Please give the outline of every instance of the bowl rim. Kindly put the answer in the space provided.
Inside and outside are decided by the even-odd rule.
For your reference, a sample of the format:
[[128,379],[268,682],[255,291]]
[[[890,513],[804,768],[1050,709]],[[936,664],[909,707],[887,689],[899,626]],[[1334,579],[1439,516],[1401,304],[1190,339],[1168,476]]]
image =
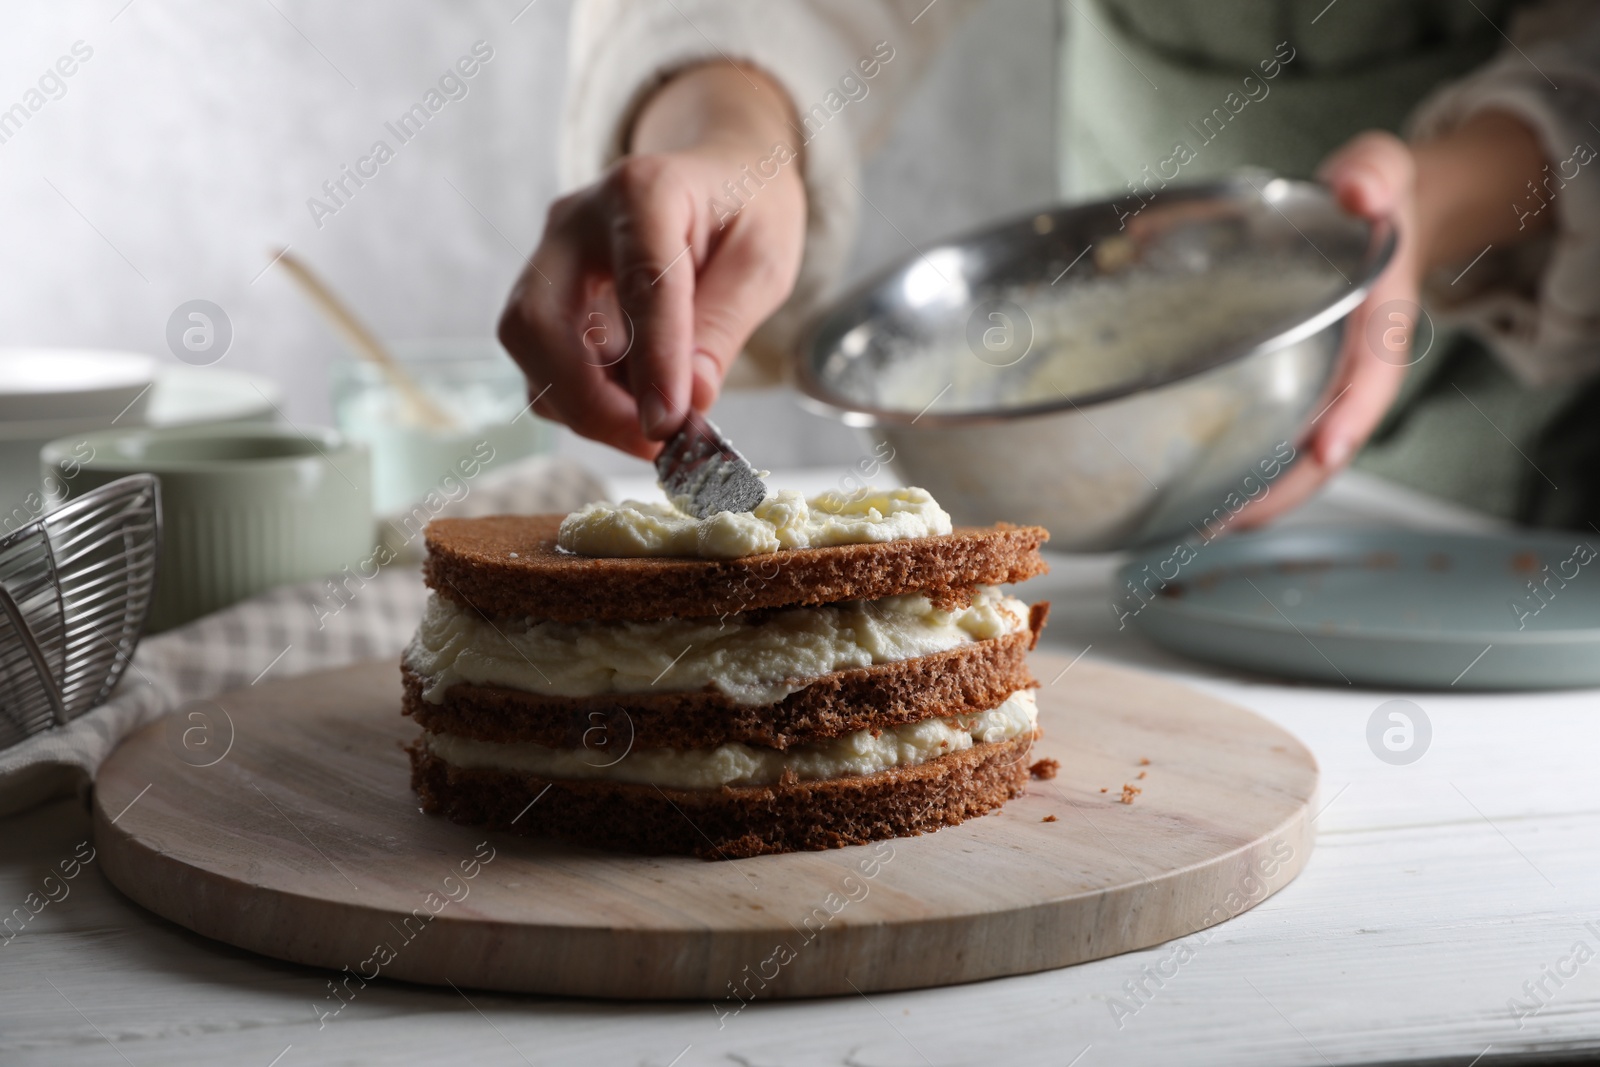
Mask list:
[[31,359],[74,359],[97,363],[108,373],[106,379],[86,384],[71,382],[39,388],[25,388],[12,384],[0,383],[0,398],[8,400],[38,400],[44,398],[79,398],[110,394],[119,395],[127,391],[147,388],[154,380],[157,370],[157,361],[149,354],[135,350],[82,346],[22,345],[0,345],[0,366],[14,360],[19,362]]
[[[858,283],[832,301],[806,324],[792,358],[802,406],[856,428],[903,427],[918,423],[933,427],[975,426],[1076,411],[1164,388],[1208,372],[1293,345],[1340,321],[1366,299],[1380,274],[1389,266],[1398,243],[1397,228],[1391,215],[1375,221],[1349,215],[1367,227],[1370,256],[1362,271],[1350,279],[1350,287],[1299,322],[1235,350],[1225,347],[1217,359],[1203,360],[1154,381],[1132,382],[1077,396],[1024,405],[994,407],[958,412],[912,412],[849,401],[822,381],[815,372],[815,346],[822,328],[836,309],[876,289],[913,264],[938,251],[971,245],[1045,215],[1080,214],[1116,205],[1116,199],[1054,205],[1014,215],[954,235],[897,260]],[[1260,170],[1244,169],[1221,179],[1167,187],[1161,194],[1171,203],[1239,193],[1246,187],[1270,205],[1272,189],[1310,192],[1336,205],[1328,188],[1320,183],[1277,176]]]
[[[408,368],[504,366],[514,373],[521,374],[520,368],[507,349],[493,335],[461,334],[422,334],[399,337],[384,337],[383,342],[395,359]],[[375,375],[378,380],[388,380],[383,369],[365,357],[354,353],[337,356],[330,364],[344,373],[354,373],[362,376]]]
[[[253,470],[292,468],[300,465],[334,466],[334,460],[365,452],[367,446],[336,429],[317,426],[299,427],[265,423],[223,423],[164,427],[138,427],[62,436],[41,446],[39,458],[41,466],[53,469],[72,463],[86,470],[108,473],[213,474]],[[116,443],[134,438],[172,440],[226,440],[299,439],[311,446],[311,451],[297,454],[229,459],[158,459],[126,457],[113,453]],[[86,442],[96,452],[89,458],[78,457],[72,451]]]

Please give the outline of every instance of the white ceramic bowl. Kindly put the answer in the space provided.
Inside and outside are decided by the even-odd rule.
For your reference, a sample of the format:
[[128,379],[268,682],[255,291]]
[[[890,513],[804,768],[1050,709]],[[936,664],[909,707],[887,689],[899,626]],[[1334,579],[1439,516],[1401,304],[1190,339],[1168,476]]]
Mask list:
[[134,353],[104,350],[43,348],[0,348],[0,422],[41,422],[47,420],[91,420],[105,424],[122,414],[136,418],[140,412],[127,410],[143,403],[156,371],[152,358]]
[[40,451],[45,444],[59,438],[115,428],[172,427],[213,423],[274,422],[282,399],[281,389],[269,379],[218,367],[193,367],[175,363],[155,368],[154,386],[130,406],[127,401],[106,413],[90,417],[32,419],[17,421],[0,419],[0,536],[42,515],[55,502],[60,487],[40,482]]

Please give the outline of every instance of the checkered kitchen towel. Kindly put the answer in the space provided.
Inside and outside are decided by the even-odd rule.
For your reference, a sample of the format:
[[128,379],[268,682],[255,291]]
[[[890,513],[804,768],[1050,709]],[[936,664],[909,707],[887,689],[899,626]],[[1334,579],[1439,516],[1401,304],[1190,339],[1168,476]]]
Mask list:
[[[278,588],[142,642],[111,700],[64,726],[35,736],[0,753],[0,816],[85,788],[111,750],[129,733],[187,703],[245,686],[262,677],[279,678],[399,654],[417,626],[427,594],[420,577],[420,540],[401,525],[384,523],[388,543],[402,551],[399,559],[366,582],[347,578],[339,587],[326,579]],[[582,468],[567,462],[540,458],[487,474],[474,492],[457,503],[441,505],[436,515],[465,516],[499,513],[567,512],[606,495],[603,486]]]

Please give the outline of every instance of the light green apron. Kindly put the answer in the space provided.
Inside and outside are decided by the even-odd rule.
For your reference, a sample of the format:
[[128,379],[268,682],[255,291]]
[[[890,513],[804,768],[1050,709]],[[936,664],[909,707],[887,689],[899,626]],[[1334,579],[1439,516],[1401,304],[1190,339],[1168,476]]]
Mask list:
[[[1325,156],[1362,129],[1398,130],[1427,93],[1485,63],[1504,44],[1500,32],[1516,0],[1325,0],[1062,0],[1060,135],[1061,188],[1069,201],[1116,196],[1148,170],[1182,181],[1208,180],[1249,164],[1308,179]],[[1440,336],[1434,349],[1412,369],[1400,399],[1356,465],[1417,489],[1497,515],[1543,525],[1581,526],[1600,517],[1585,471],[1600,470],[1600,430],[1579,416],[1600,397],[1593,387],[1526,388],[1516,383],[1479,341],[1464,335]]]

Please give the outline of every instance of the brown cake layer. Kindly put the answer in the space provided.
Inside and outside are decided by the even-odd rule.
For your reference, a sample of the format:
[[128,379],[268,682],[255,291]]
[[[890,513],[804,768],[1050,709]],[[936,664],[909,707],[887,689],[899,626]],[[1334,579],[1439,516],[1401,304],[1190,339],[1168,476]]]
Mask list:
[[1038,551],[1049,533],[1037,526],[962,527],[948,535],[877,543],[790,550],[732,560],[669,558],[590,558],[557,551],[556,538],[562,515],[435,519],[426,529],[425,581],[432,589],[492,619],[529,616],[563,622],[641,620],[714,616],[754,610],[876,598],[920,591],[942,606],[966,602],[973,586],[1019,582],[1048,571]]
[[605,781],[549,780],[504,770],[456,768],[427,752],[419,740],[411,746],[412,784],[427,811],[446,815],[454,821],[527,835],[560,837],[582,845],[648,853],[691,854],[707,859],[739,858],[790,851],[820,850],[930,832],[994,810],[1026,789],[1031,736],[1009,742],[983,744],[918,765],[861,776],[765,786],[726,787],[715,790],[687,790]]
[[617,693],[583,697],[544,696],[528,691],[463,683],[451,686],[440,705],[423,700],[424,677],[402,665],[404,686],[403,711],[428,731],[493,742],[531,742],[554,747],[591,747],[597,754],[639,748],[711,748],[731,741],[782,749],[863,729],[887,728],[924,719],[990,710],[1016,691],[1037,686],[1026,664],[1026,653],[1035,646],[1048,614],[1048,602],[1031,606],[1028,630],[904,661],[832,672],[774,704],[743,705],[714,689],[680,692]]

